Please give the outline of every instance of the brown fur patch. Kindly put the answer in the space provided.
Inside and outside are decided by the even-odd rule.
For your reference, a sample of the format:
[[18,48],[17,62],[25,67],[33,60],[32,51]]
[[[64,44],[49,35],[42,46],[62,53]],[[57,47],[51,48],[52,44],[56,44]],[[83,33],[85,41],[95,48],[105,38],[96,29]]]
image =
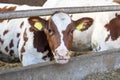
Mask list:
[[6,53],[7,52],[9,51],[8,46],[5,47],[5,48]]
[[20,25],[20,28],[23,28],[21,27],[25,24],[24,23],[23,21]]
[[108,41],[110,37],[110,36],[109,34],[105,40],[106,41]]
[[54,60],[54,59],[53,55],[51,51],[49,51],[48,54],[42,57],[43,60],[46,60],[46,58],[50,58],[50,61]]
[[12,39],[9,45],[10,49],[11,48],[15,45],[13,43],[13,39]]
[[21,53],[25,52],[25,50],[24,46],[25,46],[28,39],[26,31],[28,29],[25,29],[23,37],[24,41],[24,43],[21,49]]
[[0,19],[0,23],[4,21],[4,19]]
[[17,33],[17,37],[21,36],[20,35],[20,33]]
[[72,23],[68,25],[66,30],[64,32],[63,30],[63,35],[64,35],[63,39],[65,43],[65,45],[69,51],[71,49],[73,38],[73,31],[75,28],[73,23]]
[[10,31],[7,30],[6,29],[3,33],[4,36],[6,34]]
[[2,44],[4,43],[4,40],[0,38],[1,45]]
[[18,48],[20,40],[20,38],[17,43],[17,48]]
[[[45,34],[43,31],[35,31],[34,34],[34,42],[33,40],[34,44],[33,42],[35,48],[36,48],[38,52],[44,52],[45,51],[47,46],[49,45]],[[49,48],[48,47],[48,49],[49,49]]]
[[115,2],[119,4],[120,4],[120,0],[112,0]]
[[110,35],[112,40],[116,40],[120,35],[120,15],[116,15],[116,17],[112,19],[109,23],[105,25],[105,29],[106,27],[107,31],[111,32],[110,33],[109,35]]
[[16,6],[12,6],[10,7],[4,6],[6,7],[0,8],[0,12],[4,12],[13,11],[16,9]]
[[14,56],[14,50],[10,50],[10,53],[9,51],[10,56]]
[[26,28],[23,36],[24,41],[26,42],[28,39],[26,31]]
[[25,51],[25,47],[24,49],[25,43],[25,41],[21,49],[21,53],[24,53]]
[[34,31],[33,27],[30,27],[29,30],[30,32],[34,32]]

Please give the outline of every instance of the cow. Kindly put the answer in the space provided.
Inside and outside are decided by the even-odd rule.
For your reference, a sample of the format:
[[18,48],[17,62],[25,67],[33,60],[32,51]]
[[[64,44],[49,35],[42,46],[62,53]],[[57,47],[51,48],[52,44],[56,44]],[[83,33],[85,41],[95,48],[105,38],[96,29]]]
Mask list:
[[[73,50],[82,51],[86,51],[90,50],[95,51],[102,51],[111,49],[116,48],[120,48],[119,42],[120,44],[119,35],[120,35],[119,32],[120,31],[119,28],[120,27],[119,24],[120,12],[118,11],[112,11],[110,12],[101,12],[87,13],[73,14],[72,17],[73,20],[76,20],[83,17],[89,17],[93,19],[94,21],[92,25],[88,28],[83,31],[81,30],[75,30],[73,33],[73,46],[72,44]],[[51,3],[51,0],[47,0],[47,1],[43,6],[48,8],[49,7],[53,8],[54,7],[72,7],[89,6],[98,6],[115,5],[119,5],[120,1],[120,0],[86,0],[88,1],[84,0],[60,0],[62,1],[53,0],[53,3]],[[67,5],[68,4],[70,5]]]
[[[75,29],[79,30],[79,29],[84,30],[86,28],[87,28],[92,25],[93,21],[93,19],[88,17],[84,17],[77,20],[72,20],[70,16],[66,13],[62,12],[57,11],[59,12],[55,12],[53,15],[52,14],[48,20],[44,19],[38,16],[36,16],[25,18],[13,19],[9,19],[3,20],[5,19],[0,19],[0,51],[1,51],[7,55],[15,57],[19,57],[20,61],[22,62],[23,66],[26,66],[39,63],[42,62],[46,62],[54,60],[56,61],[56,63],[64,64],[68,62],[70,58],[69,52],[71,48],[73,39],[73,33]],[[0,4],[0,12],[14,11],[18,10],[22,10],[26,8],[28,9],[32,9],[31,5],[29,8],[29,6],[25,7],[25,5],[21,6],[23,5],[5,4]],[[84,25],[84,28],[82,29],[80,25]],[[32,7],[35,8],[36,9],[40,7]]]
[[[95,21],[100,23],[94,25],[96,26],[93,30],[93,32],[91,38],[91,45],[94,51],[101,51],[113,49],[118,48],[120,48],[120,44],[119,46],[120,40],[120,14],[117,12],[110,12],[112,13],[108,13],[104,14],[107,16],[101,15],[98,16],[102,16]],[[101,18],[103,17],[107,18],[105,19]],[[104,22],[99,21],[101,20]],[[98,25],[100,26],[97,26]]]

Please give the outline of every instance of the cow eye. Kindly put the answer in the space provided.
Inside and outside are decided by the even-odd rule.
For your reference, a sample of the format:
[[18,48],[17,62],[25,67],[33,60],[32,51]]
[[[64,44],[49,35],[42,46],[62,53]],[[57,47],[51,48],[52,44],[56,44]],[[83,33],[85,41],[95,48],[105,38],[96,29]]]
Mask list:
[[53,35],[53,31],[54,30],[50,29],[48,30],[50,35]]
[[71,30],[71,33],[75,32],[73,31],[75,30]]

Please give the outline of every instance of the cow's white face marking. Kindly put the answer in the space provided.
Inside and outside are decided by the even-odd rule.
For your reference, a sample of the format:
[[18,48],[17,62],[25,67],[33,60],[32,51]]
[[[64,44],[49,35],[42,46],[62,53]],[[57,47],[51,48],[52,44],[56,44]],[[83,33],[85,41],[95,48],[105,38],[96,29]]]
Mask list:
[[63,36],[63,31],[65,31],[67,27],[71,22],[71,20],[69,16],[67,14],[63,13],[58,13],[54,15],[53,14],[52,19],[57,28],[60,35],[60,44],[55,50],[55,52],[53,52],[57,63],[59,63],[63,64],[68,62],[70,57],[68,53],[69,51],[65,45],[65,43],[63,39],[64,35]]

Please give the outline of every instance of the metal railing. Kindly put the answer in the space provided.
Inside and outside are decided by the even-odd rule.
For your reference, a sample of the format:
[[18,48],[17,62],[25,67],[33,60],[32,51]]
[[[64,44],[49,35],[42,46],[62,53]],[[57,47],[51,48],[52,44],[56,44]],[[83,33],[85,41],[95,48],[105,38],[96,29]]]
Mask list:
[[120,11],[120,5],[113,5],[111,6],[93,6],[79,7],[68,7],[54,8],[39,9],[33,10],[24,10],[9,12],[0,12],[0,19],[4,19],[15,18],[20,18],[32,16],[43,16],[50,15],[57,11],[62,11],[70,14],[71,12],[71,14],[76,13],[84,13],[95,12],[99,12],[114,11]]

